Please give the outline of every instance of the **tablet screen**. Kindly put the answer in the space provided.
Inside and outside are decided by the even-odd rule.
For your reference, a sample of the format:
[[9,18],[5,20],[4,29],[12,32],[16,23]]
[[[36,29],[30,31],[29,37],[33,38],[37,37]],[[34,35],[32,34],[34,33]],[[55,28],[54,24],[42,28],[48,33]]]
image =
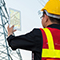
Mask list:
[[10,8],[9,11],[9,17],[10,15],[9,22],[10,26],[14,25],[14,29],[21,30],[21,16],[19,15],[21,15],[20,11],[16,10]]

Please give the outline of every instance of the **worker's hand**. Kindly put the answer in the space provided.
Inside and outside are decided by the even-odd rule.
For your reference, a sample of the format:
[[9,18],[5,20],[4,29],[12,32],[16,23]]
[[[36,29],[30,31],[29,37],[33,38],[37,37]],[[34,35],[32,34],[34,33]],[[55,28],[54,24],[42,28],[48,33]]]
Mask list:
[[11,28],[9,28],[9,24],[7,28],[8,32],[8,36],[13,35],[13,32],[17,31],[12,28],[14,28],[14,24]]

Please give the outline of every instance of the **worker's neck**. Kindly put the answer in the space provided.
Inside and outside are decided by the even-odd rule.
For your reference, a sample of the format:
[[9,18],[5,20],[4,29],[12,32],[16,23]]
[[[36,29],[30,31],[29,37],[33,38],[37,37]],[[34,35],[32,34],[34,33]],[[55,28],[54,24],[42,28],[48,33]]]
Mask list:
[[59,24],[55,22],[52,22],[47,24],[46,23],[46,27],[53,24]]

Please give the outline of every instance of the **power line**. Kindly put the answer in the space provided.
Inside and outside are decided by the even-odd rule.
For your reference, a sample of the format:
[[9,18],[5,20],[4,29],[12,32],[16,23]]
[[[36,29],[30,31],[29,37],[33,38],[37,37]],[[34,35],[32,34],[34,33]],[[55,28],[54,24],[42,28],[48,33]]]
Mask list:
[[45,4],[46,4],[44,0],[40,0]]
[[40,2],[42,1],[38,0],[37,1],[44,7],[44,4]]

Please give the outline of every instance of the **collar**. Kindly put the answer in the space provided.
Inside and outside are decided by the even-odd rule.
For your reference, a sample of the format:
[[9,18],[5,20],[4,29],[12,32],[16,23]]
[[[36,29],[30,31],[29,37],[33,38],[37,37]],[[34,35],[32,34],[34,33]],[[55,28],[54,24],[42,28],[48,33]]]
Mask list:
[[46,27],[49,27],[59,29],[60,29],[60,25],[58,24],[52,24]]

